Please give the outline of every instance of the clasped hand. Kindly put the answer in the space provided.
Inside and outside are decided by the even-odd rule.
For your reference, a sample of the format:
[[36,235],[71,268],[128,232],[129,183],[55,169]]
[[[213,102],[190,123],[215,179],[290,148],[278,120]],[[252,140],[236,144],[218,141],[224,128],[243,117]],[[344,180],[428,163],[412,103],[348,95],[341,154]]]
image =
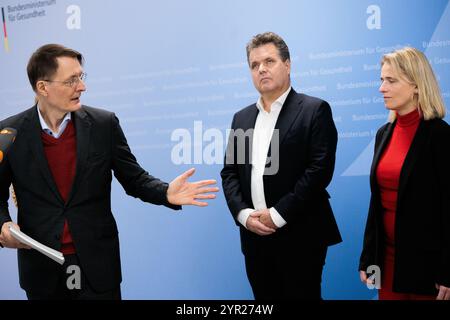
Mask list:
[[272,219],[270,215],[269,209],[263,209],[261,210],[257,210],[250,214],[246,222],[247,229],[259,235],[264,236],[269,235],[275,232],[277,228]]

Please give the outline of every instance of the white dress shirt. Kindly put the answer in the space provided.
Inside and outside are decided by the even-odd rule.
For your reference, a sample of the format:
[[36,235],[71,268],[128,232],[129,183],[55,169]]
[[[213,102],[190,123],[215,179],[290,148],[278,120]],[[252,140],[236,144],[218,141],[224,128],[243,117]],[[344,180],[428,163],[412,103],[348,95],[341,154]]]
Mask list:
[[37,106],[37,109],[42,130],[49,135],[57,139],[61,136],[67,126],[68,123],[71,119],[71,113],[69,112],[66,114],[59,127],[57,132],[53,132],[49,127],[45,121],[40,111],[39,106]]
[[[255,124],[253,135],[252,152],[251,189],[251,193],[254,209],[250,208],[247,208],[240,211],[237,218],[240,223],[245,227],[247,220],[251,213],[256,210],[267,209],[264,192],[264,185],[263,176],[267,159],[267,156],[274,129],[281,109],[292,87],[289,87],[280,97],[273,102],[270,108],[270,112],[265,111],[263,106],[261,96],[257,101],[256,106],[259,111]],[[273,206],[269,210],[271,218],[275,225],[280,228],[286,224],[286,222]]]

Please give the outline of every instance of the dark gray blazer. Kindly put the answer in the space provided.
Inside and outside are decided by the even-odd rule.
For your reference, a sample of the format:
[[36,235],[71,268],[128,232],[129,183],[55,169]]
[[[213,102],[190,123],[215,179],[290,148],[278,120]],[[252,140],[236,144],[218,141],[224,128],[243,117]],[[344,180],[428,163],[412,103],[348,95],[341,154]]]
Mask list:
[[[228,156],[234,154],[233,161],[225,159],[225,164],[221,174],[223,188],[228,206],[240,229],[243,254],[257,254],[261,252],[299,249],[303,246],[311,247],[332,245],[342,241],[329,201],[329,195],[326,189],[332,178],[334,169],[337,140],[337,134],[329,104],[321,99],[297,93],[292,89],[287,97],[279,115],[275,128],[279,130],[279,153],[274,155],[270,149],[267,157],[280,160],[277,174],[264,175],[264,191],[267,207],[274,207],[288,223],[271,235],[262,237],[249,231],[237,221],[237,215],[243,208],[254,208],[251,197],[251,164],[249,160],[252,138],[245,145],[245,163],[238,163],[237,138],[231,133],[227,151]],[[254,103],[235,114],[232,123],[232,129],[253,129],[259,111]],[[232,139],[235,141],[233,151],[230,146]]]
[[[18,130],[17,138],[8,153],[6,161],[0,165],[0,227],[5,222],[11,220],[8,209],[9,187],[12,182],[16,193],[18,204],[18,222],[22,231],[38,241],[57,250],[61,249],[60,238],[63,228],[64,220],[67,219],[81,267],[94,290],[101,292],[117,288],[121,281],[121,273],[118,231],[111,209],[111,191],[112,171],[125,190],[127,194],[153,204],[163,205],[176,209],[181,207],[169,205],[166,198],[167,184],[148,174],[137,162],[130,150],[118,120],[113,113],[85,106],[72,114],[76,133],[77,154],[76,165],[76,174],[68,201],[64,202],[57,188],[45,157],[41,136],[41,130],[36,106],[0,122],[0,128],[11,127]],[[36,292],[45,292],[55,287],[60,268],[58,264],[36,251],[20,249],[18,253],[20,284],[23,289]]]

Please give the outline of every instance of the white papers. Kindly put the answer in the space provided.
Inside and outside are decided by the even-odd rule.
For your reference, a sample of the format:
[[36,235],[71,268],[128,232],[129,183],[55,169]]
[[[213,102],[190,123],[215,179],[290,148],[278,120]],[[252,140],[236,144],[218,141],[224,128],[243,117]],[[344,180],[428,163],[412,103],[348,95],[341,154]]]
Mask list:
[[10,231],[12,236],[22,243],[27,245],[35,249],[62,265],[65,261],[64,257],[62,253],[42,244],[35,240],[30,237],[19,230],[15,229],[14,227],[10,225],[9,228]]

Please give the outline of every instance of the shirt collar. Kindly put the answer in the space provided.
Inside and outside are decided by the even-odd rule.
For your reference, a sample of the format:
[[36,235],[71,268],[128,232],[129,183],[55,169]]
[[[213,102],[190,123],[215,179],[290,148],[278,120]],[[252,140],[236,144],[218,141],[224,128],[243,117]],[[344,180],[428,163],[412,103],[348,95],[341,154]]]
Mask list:
[[[289,88],[279,97],[272,103],[271,107],[271,111],[280,111],[292,87],[290,85]],[[262,97],[260,96],[256,104],[257,107],[260,112],[264,112],[263,111],[267,113],[264,108],[262,102]]]
[[56,133],[51,130],[45,121],[40,111],[38,103],[36,106],[37,108],[40,124],[43,131],[52,135],[53,136],[58,136],[58,133],[63,130],[66,126],[67,122],[71,120],[71,114],[70,112],[66,113],[65,117],[63,119],[59,128],[59,132],[56,132]]

